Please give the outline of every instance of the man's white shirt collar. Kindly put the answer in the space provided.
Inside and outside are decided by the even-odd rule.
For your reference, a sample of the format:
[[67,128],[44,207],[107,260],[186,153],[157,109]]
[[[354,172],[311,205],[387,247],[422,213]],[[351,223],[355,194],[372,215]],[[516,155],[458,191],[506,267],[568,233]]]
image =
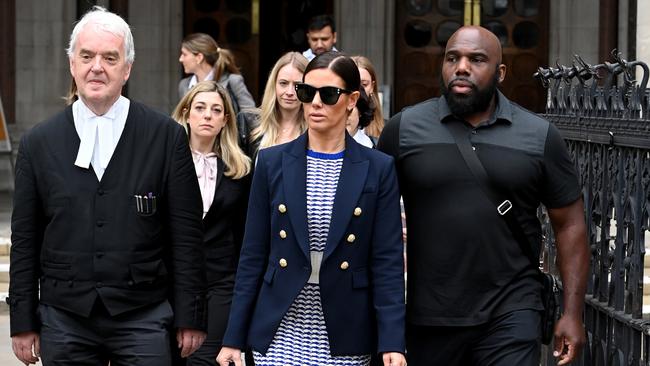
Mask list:
[[[310,61],[317,56],[316,55],[312,50],[310,47],[309,49],[308,49],[302,53],[305,58],[309,61]],[[333,46],[331,50],[331,51],[338,52],[338,50]]]
[[80,143],[75,165],[84,168],[88,169],[91,163],[98,179],[101,180],[104,172],[108,165],[123,131],[129,111],[130,101],[121,95],[118,99],[104,115],[98,116],[93,113],[80,99],[73,103],[72,109],[75,128],[80,138]]

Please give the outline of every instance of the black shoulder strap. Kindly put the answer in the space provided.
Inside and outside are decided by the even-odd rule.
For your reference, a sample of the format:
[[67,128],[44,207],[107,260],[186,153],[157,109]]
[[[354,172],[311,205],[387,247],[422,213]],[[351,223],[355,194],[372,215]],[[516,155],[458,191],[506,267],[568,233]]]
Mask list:
[[239,102],[236,95],[235,94],[230,85],[230,78],[229,75],[226,81],[226,88],[229,94],[234,112],[233,112],[236,116],[240,111]]
[[239,145],[245,153],[247,152],[249,147],[249,141],[250,131],[248,122],[244,111],[236,114],[236,123],[238,131],[239,139]]
[[506,198],[491,182],[468,137],[469,132],[460,122],[452,121],[442,123],[449,129],[462,156],[465,162],[476,179],[484,193],[496,207],[497,212],[506,222],[515,239],[519,244],[523,252],[530,260],[535,268],[539,268],[539,260],[533,252],[533,248],[518,221],[515,214],[516,209],[511,201]]

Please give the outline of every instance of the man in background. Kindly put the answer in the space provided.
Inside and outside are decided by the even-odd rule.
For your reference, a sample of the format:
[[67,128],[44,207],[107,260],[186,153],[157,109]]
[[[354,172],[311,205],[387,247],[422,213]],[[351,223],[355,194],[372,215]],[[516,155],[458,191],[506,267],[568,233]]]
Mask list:
[[319,15],[310,19],[308,26],[308,30],[306,35],[310,48],[302,53],[310,61],[316,56],[329,51],[338,51],[334,46],[336,42],[336,27],[333,17],[329,15]]

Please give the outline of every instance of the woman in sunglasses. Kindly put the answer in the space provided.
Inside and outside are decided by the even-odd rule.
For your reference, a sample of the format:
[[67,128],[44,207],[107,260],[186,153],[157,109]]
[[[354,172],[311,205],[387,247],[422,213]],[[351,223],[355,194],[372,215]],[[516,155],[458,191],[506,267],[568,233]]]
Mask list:
[[208,290],[208,335],[202,346],[188,358],[187,365],[214,365],[214,356],[219,352],[228,317],[233,292],[235,273],[243,236],[247,202],[250,184],[250,159],[239,149],[233,108],[227,90],[215,81],[202,81],[197,84],[183,97],[171,116],[186,129],[198,179],[203,203],[203,213],[205,268]]
[[350,58],[335,52],[328,52],[316,57],[307,66],[302,83],[296,85],[297,96],[303,104],[308,130],[293,142],[260,150],[250,198],[245,236],[238,269],[231,313],[222,348],[217,360],[220,365],[226,366],[231,362],[241,366],[240,350],[248,346],[252,348],[256,365],[368,365],[372,355],[380,354],[384,365],[403,366],[405,306],[399,197],[393,160],[382,153],[360,146],[346,132],[346,121],[359,96],[360,79],[357,67]]

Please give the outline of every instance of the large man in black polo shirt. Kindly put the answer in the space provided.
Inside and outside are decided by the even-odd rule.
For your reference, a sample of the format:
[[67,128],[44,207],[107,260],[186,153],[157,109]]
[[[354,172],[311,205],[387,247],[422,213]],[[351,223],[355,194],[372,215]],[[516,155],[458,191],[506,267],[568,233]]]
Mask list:
[[495,88],[505,78],[506,68],[502,63],[499,39],[482,27],[462,27],[448,40],[442,71],[443,97],[429,100],[406,109],[392,118],[381,136],[378,148],[395,157],[406,212],[408,232],[407,352],[409,365],[539,365],[541,288],[534,265],[524,252],[463,159],[448,128],[453,124],[461,124],[493,184],[506,192],[518,210],[518,220],[525,233],[540,242],[541,230],[535,211],[541,202],[547,207],[556,234],[560,272],[564,286],[564,313],[555,328],[555,353],[561,365],[568,363],[577,357],[585,340],[582,319],[588,264],[588,252],[581,192],[573,165],[558,131],[545,120],[511,102]]

